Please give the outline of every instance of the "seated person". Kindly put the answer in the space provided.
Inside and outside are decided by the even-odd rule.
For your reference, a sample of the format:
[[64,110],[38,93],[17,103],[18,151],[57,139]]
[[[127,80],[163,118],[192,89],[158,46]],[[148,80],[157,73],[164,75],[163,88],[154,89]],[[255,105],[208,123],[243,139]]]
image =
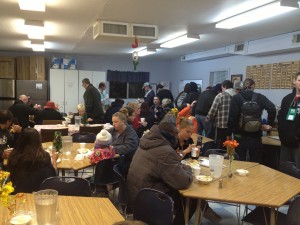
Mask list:
[[[136,130],[139,137],[140,138],[142,137],[145,131],[150,129],[154,124],[155,119],[152,113],[151,112],[150,108],[147,102],[143,102],[141,105],[140,117],[141,119],[139,128],[137,129]],[[143,120],[142,122],[142,118],[144,118]]]
[[10,173],[10,177],[14,187],[15,187],[15,193],[25,192],[26,193],[31,193],[34,191],[38,191],[41,183],[47,178],[54,176],[56,176],[56,161],[58,158],[58,154],[52,154],[52,163],[49,153],[44,150],[42,146],[40,135],[36,129],[30,128],[26,128],[21,134],[17,141],[15,146],[8,159],[8,170]]
[[[140,140],[140,144],[132,160],[127,178],[127,182],[129,194],[129,206],[132,207],[135,201],[135,199],[140,190],[144,188],[152,188],[168,194],[174,201],[174,207],[175,217],[172,224],[175,225],[184,225],[183,203],[183,198],[177,190],[188,188],[193,180],[191,167],[181,163],[181,159],[173,148],[177,142],[177,130],[175,124],[164,122],[162,122],[158,125],[153,125],[149,133],[145,134]],[[192,216],[196,207],[196,202],[192,200],[191,202],[190,217]]]
[[60,112],[57,111],[57,107],[54,102],[48,101],[44,107],[44,109],[37,115],[36,119],[36,123],[38,124],[42,124],[43,122],[43,120],[64,120]]
[[113,127],[109,132],[111,133],[113,141],[112,141],[111,145],[117,154],[125,156],[124,161],[123,168],[124,166],[124,173],[126,177],[128,172],[128,171],[133,155],[134,155],[139,143],[139,139],[133,127],[127,124],[126,116],[122,113],[120,112],[116,112],[118,113],[113,114],[112,119],[113,123]]
[[90,158],[91,163],[97,164],[100,161],[106,159],[112,158],[115,156],[115,152],[111,146],[112,138],[111,134],[107,131],[107,130],[103,129],[97,135],[95,143],[94,150]]
[[93,123],[93,119],[91,118],[87,118],[87,114],[85,109],[85,105],[83,104],[78,104],[76,108],[77,108],[77,113],[74,113],[72,118],[71,121],[72,124],[75,124],[75,116],[81,116],[81,122],[82,124]]
[[141,107],[141,103],[135,102],[129,102],[127,105],[127,107],[131,107],[134,111],[134,116],[135,114],[134,121],[133,119],[132,125],[134,129],[138,129],[140,126],[140,115]]
[[185,107],[179,112],[178,112],[176,120],[176,124],[178,125],[181,118],[183,117],[191,119],[193,122],[194,128],[193,133],[197,133],[198,129],[198,125],[197,120],[192,114],[192,110],[196,103],[196,101],[193,101],[192,104],[187,103]]
[[13,117],[13,115],[11,111],[7,110],[0,110],[0,168],[2,165],[3,159],[7,159],[9,155],[8,156],[9,152],[4,150],[14,147],[14,145],[22,129],[19,125],[11,124]]
[[108,123],[112,124],[112,115],[117,112],[123,107],[124,101],[123,99],[116,98],[114,102],[112,102],[110,107],[106,110],[104,117],[104,123]]

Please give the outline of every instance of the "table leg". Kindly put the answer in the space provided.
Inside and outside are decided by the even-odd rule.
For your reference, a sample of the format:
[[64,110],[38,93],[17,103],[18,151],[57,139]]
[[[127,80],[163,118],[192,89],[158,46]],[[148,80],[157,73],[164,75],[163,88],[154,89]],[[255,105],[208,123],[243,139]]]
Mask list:
[[270,225],[275,225],[276,224],[275,213],[275,208],[271,207],[270,210]]
[[201,199],[197,199],[197,207],[195,213],[195,225],[200,225],[201,219]]
[[185,225],[188,225],[189,223],[189,211],[190,199],[188,198],[186,198],[185,205],[184,215],[185,221]]
[[74,176],[77,177],[78,177],[78,170],[74,170]]
[[61,173],[62,171],[62,176],[65,176],[65,170],[63,168],[62,170]]

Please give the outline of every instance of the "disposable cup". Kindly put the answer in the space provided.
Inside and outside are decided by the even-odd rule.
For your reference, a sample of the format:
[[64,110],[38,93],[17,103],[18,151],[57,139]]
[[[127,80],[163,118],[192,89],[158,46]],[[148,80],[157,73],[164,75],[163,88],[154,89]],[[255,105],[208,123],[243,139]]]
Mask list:
[[222,173],[223,164],[224,158],[224,156],[215,154],[210,154],[209,157],[209,165],[210,171],[213,171],[213,174],[214,178],[218,178],[221,177]]

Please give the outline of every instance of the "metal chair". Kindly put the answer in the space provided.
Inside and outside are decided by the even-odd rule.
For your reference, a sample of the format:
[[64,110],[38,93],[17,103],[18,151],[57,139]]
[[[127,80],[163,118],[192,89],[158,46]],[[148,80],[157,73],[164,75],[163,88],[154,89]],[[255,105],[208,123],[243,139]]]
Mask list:
[[84,142],[87,143],[94,143],[96,138],[96,134],[92,133],[82,132],[77,132],[79,133],[75,133],[71,135],[73,140],[73,142],[78,143]]
[[80,126],[79,128],[79,132],[82,132],[93,133],[97,135],[103,128],[103,126]]
[[123,213],[126,219],[127,217],[127,208],[129,200],[128,199],[128,192],[126,180],[123,169],[121,164],[115,164],[113,168],[114,171],[117,175],[119,179],[119,187],[118,200],[119,204],[121,207]]
[[[207,157],[211,154],[216,154],[225,156],[224,157],[224,159],[229,159],[229,155],[228,155],[226,150],[222,149],[210,149],[206,151],[204,155],[206,157]],[[239,156],[235,151],[234,153],[234,158],[235,160],[239,160]]]
[[64,120],[43,120],[42,123],[44,125],[51,125],[62,124],[62,121]]
[[135,202],[134,206],[133,219],[142,221],[150,225],[168,225],[172,224],[173,218],[173,211],[174,203],[171,197],[164,193],[157,190],[146,188],[140,191],[137,196]]
[[68,136],[68,128],[61,128],[59,129],[42,129],[40,130],[41,138],[43,143],[46,142],[52,142],[54,138],[54,134],[56,131],[60,131],[63,137],[64,136]]
[[40,186],[40,190],[47,189],[52,189],[57,190],[59,195],[74,196],[80,196],[91,197],[91,190],[89,182],[86,179],[78,177],[62,177],[56,176],[58,177],[52,177],[48,178],[42,182]]
[[93,177],[93,181],[91,181],[91,183],[94,187],[93,188],[93,193],[94,195],[100,192],[104,193],[109,194],[110,191],[113,190],[113,201],[115,198],[115,190],[118,186],[119,179],[118,175],[114,172],[113,168],[115,164],[120,164],[121,161],[123,157],[121,156],[117,157],[103,160],[96,164],[96,166]]
[[300,179],[300,169],[296,167],[295,163],[293,162],[289,162],[288,161],[280,163],[279,168],[280,171],[296,178]]

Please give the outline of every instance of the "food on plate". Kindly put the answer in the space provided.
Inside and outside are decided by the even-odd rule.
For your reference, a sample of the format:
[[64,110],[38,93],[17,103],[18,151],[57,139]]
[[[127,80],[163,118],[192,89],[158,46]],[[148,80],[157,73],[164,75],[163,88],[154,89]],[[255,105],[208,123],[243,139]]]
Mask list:
[[186,165],[188,165],[192,167],[195,166],[199,166],[199,161],[195,159],[190,159],[192,158],[188,159],[182,160],[182,163]]
[[206,184],[210,183],[213,179],[211,176],[201,175],[197,176],[196,175],[196,179],[201,183]]

